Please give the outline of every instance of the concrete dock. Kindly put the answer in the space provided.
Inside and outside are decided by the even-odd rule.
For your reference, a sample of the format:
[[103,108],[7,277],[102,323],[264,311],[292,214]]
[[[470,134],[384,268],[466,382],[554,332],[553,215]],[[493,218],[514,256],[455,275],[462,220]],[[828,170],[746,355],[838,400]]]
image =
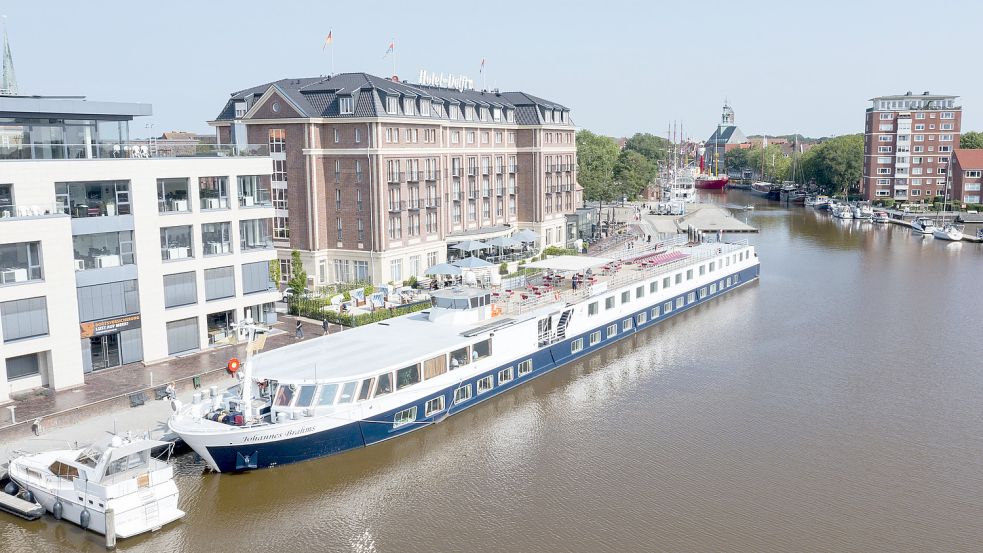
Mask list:
[[703,233],[757,233],[758,229],[739,220],[727,209],[718,205],[693,203],[686,205],[687,213],[682,216],[643,214],[641,223],[655,234],[668,234],[683,233],[692,230]]

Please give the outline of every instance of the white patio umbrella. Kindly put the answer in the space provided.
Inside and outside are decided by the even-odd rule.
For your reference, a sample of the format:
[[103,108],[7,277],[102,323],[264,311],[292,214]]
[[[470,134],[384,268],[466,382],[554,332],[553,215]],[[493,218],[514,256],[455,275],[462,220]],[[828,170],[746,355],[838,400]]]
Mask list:
[[539,237],[538,233],[528,229],[524,229],[516,233],[513,237],[514,239],[519,240],[523,242],[535,242]]
[[493,267],[494,264],[475,257],[469,257],[453,262],[452,265],[461,268],[473,269]]
[[503,248],[509,248],[522,245],[522,242],[511,237],[506,236],[502,236],[489,240],[486,244],[499,248],[499,255],[501,256]]
[[452,246],[451,247],[460,251],[465,252],[473,253],[473,252],[491,248],[492,247],[480,241],[470,240],[466,240]]
[[432,275],[446,275],[455,276],[460,275],[462,271],[460,267],[450,264],[444,263],[440,263],[429,268],[425,271],[425,275],[431,276]]

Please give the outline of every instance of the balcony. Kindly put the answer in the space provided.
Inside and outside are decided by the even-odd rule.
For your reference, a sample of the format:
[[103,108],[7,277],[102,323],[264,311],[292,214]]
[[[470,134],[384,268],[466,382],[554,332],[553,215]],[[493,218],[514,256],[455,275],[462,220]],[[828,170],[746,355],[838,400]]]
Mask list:
[[388,205],[388,211],[393,212],[399,212],[405,209],[405,202],[399,201],[390,201]]
[[403,173],[398,171],[392,171],[387,173],[387,182],[390,184],[400,184],[402,181]]
[[517,173],[518,166],[516,165],[518,164],[511,164],[510,166],[509,164],[508,171],[510,173]]
[[429,171],[424,174],[424,179],[427,181],[435,181],[440,179],[440,173],[439,169],[434,171]]
[[102,159],[156,159],[202,157],[266,157],[270,155],[268,144],[237,145],[231,144],[220,145],[195,143],[159,145],[153,142],[149,143],[126,142],[125,143],[89,144],[19,144],[0,147],[0,160],[27,160],[34,159],[57,160]]
[[508,187],[508,193],[511,195],[516,195],[517,191],[517,187],[513,185]]
[[482,197],[487,198],[491,196],[491,189],[489,188],[484,188],[482,191]]
[[472,189],[468,191],[468,198],[473,200],[474,198],[475,200],[478,196],[478,192],[476,189]]
[[459,191],[455,191],[451,193],[452,199],[454,201],[461,201],[462,197],[462,193]]
[[412,210],[417,210],[421,209],[422,205],[421,199],[411,199],[406,202],[407,209]]
[[61,216],[66,213],[66,208],[58,204],[48,204],[30,204],[20,205],[6,204],[0,205],[0,220],[8,219],[31,218]]
[[496,187],[496,196],[503,196],[505,193],[505,188],[503,187]]
[[406,174],[406,180],[409,182],[419,182],[420,178],[420,172],[418,171],[408,171]]
[[457,167],[458,168],[452,168],[451,171],[451,176],[456,178],[460,178],[461,176],[461,168]]
[[425,198],[425,205],[426,209],[435,209],[440,207],[440,198]]

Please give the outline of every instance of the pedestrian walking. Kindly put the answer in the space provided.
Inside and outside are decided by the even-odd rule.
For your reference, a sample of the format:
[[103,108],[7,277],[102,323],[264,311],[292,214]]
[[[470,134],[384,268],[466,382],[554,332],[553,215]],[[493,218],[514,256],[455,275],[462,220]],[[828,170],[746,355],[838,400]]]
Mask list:
[[322,322],[323,335],[327,335],[329,331],[329,324],[327,319],[325,317]]
[[296,322],[295,337],[298,339],[303,339],[303,330],[301,321],[298,319]]

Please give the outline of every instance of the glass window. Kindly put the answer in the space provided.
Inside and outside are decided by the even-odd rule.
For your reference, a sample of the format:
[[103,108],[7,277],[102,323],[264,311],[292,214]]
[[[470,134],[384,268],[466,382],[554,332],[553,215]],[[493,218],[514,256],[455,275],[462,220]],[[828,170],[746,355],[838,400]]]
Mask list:
[[472,349],[472,360],[480,359],[486,357],[490,355],[490,347],[491,349],[490,339],[473,344]]
[[638,286],[636,289],[635,294],[636,298],[640,298],[644,296],[645,292],[645,290],[644,286]]
[[597,301],[590,303],[588,306],[588,312],[589,316],[592,316],[598,314],[599,310],[599,305]]
[[217,176],[215,177],[199,177],[199,185],[200,207],[202,210],[208,209],[225,209],[229,208],[228,186],[228,178],[223,176]]
[[270,229],[270,219],[252,219],[240,221],[240,247],[242,251],[261,249],[267,249],[273,247]]
[[500,385],[506,383],[510,382],[514,378],[514,374],[513,367],[509,367],[498,372],[498,380]]
[[46,297],[36,297],[15,300],[0,303],[0,322],[3,332],[3,338],[5,342],[49,334]]
[[164,305],[167,308],[197,303],[196,274],[194,270],[189,272],[173,274],[163,276]]
[[7,380],[10,381],[40,374],[40,359],[41,353],[34,353],[26,355],[6,358],[6,368]]
[[605,309],[611,309],[615,307],[615,301],[616,301],[614,296],[610,296],[612,297],[605,298]]
[[235,278],[233,266],[209,268],[204,271],[204,280],[206,301],[221,299],[235,296]]
[[521,376],[528,374],[532,372],[533,366],[532,359],[522,361],[518,365],[518,374]]
[[369,398],[374,380],[373,378],[363,379],[361,386],[359,390],[358,399],[359,401],[368,399]]
[[652,281],[649,286],[649,289],[650,293],[654,293],[657,291],[658,287],[658,281]]
[[167,178],[163,179],[157,179],[158,193],[158,204],[159,212],[163,213],[170,212],[186,212],[190,210],[189,201],[189,179],[185,178]]
[[577,353],[583,350],[583,338],[575,340],[571,343],[571,353]]
[[312,404],[317,387],[314,385],[301,385],[295,404],[294,402],[294,407],[308,407]]
[[204,223],[201,225],[202,243],[205,256],[225,254],[232,253],[231,238],[231,222],[220,222],[218,223]]
[[263,206],[268,207],[272,206],[271,184],[268,176],[252,175],[238,176],[239,198],[239,205],[243,207]]
[[334,404],[335,398],[338,388],[338,384],[325,384],[320,386],[320,390],[318,398],[318,406],[329,406]]
[[629,291],[625,291],[621,293],[621,302],[622,304],[627,303],[630,301],[630,293]]
[[394,428],[406,425],[415,421],[416,419],[417,408],[415,406],[396,413],[394,417]]
[[359,382],[356,381],[345,383],[342,387],[338,402],[339,404],[352,403],[355,399],[355,392]]
[[668,288],[671,286],[670,277],[665,277],[663,279],[662,286],[663,284],[663,289]]
[[627,331],[631,329],[632,327],[632,319],[625,319],[622,324],[622,329],[623,331]]
[[392,373],[383,373],[377,377],[376,388],[374,396],[377,397],[392,392]]
[[450,352],[451,359],[450,364],[452,370],[460,366],[466,365],[470,362],[470,358],[468,350],[468,346],[460,349]]
[[0,244],[0,285],[11,284],[43,279],[40,252],[40,242],[21,242],[9,244]]
[[161,259],[166,261],[193,258],[194,254],[192,239],[192,228],[189,224],[188,226],[166,227],[160,229]]
[[593,346],[597,344],[601,341],[601,332],[599,331],[594,331],[596,332],[591,333],[590,338],[590,343],[589,341],[590,346]]
[[471,398],[472,392],[471,385],[467,384],[456,389],[454,395],[454,403],[457,404],[466,401]]
[[128,181],[93,181],[91,182],[60,182],[55,184],[56,201],[60,210],[74,218],[126,215],[131,213]]
[[73,237],[73,245],[76,270],[84,270],[120,266],[134,263],[132,231],[115,232],[79,235]]
[[491,375],[484,377],[477,381],[477,390],[478,394],[484,393],[491,390],[494,386],[493,382],[493,378]]
[[675,275],[675,284],[679,284],[682,283],[682,273],[679,273]]
[[425,407],[425,416],[429,417],[444,410],[445,397],[441,395],[430,400],[426,402]]
[[617,333],[617,326],[616,324],[612,324],[607,327],[606,332],[608,338],[609,338],[616,335]]
[[396,389],[398,390],[417,383],[420,382],[420,375],[419,364],[414,365],[397,370],[396,375]]

